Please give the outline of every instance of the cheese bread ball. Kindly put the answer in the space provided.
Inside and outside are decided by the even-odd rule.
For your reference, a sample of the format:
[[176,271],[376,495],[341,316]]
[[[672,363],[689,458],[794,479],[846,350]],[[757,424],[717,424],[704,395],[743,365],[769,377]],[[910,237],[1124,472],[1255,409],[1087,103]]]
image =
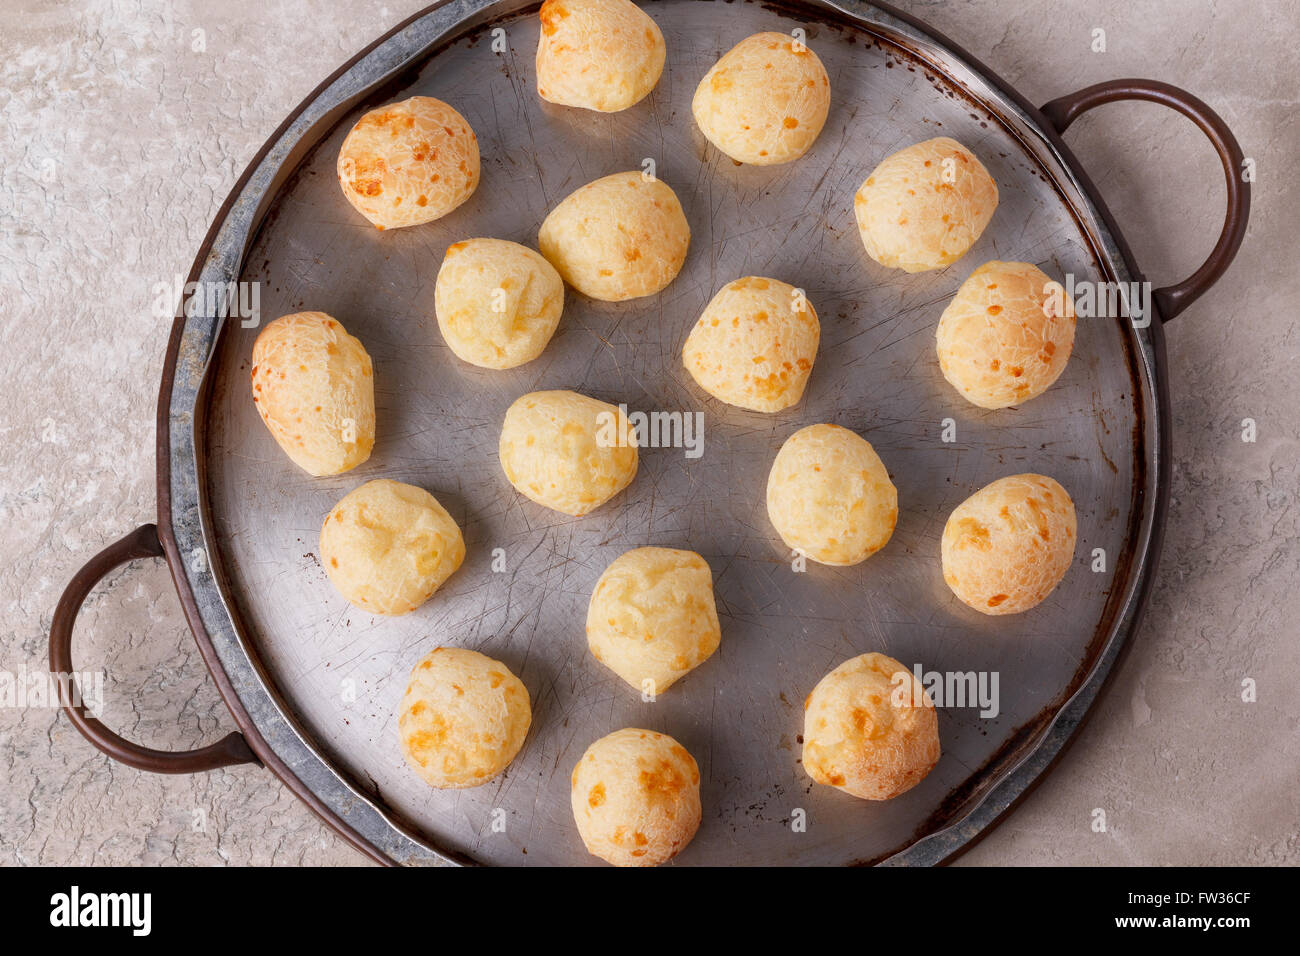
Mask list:
[[363,216],[380,229],[419,225],[443,217],[468,199],[479,182],[480,158],[476,136],[463,116],[446,102],[430,97],[418,96],[365,113],[344,139],[337,162],[337,172],[345,197]]
[[1061,375],[1071,354],[1076,324],[1074,307],[1063,286],[1029,263],[991,261],[981,266],[965,281],[943,313],[937,329],[937,350],[941,369],[946,379],[968,400],[981,408],[996,409],[1021,403],[1045,392]]
[[922,142],[895,153],[880,163],[857,191],[854,206],[859,230],[868,255],[882,265],[911,273],[940,268],[955,262],[977,241],[998,206],[997,184],[973,153],[953,139],[942,137]]
[[597,582],[589,604],[586,626],[588,645],[594,657],[637,690],[648,690],[658,695],[713,654],[720,643],[720,630],[713,593],[711,569],[705,560],[693,551],[643,546],[624,553],[609,565]]
[[516,400],[507,411],[499,443],[499,457],[507,478],[516,489],[538,504],[574,516],[584,516],[623,490],[633,479],[639,466],[635,434],[625,415],[617,407],[571,391],[554,390],[528,393]]
[[588,747],[571,776],[571,803],[578,830],[589,852],[616,866],[654,866],[671,859],[689,843],[697,831],[701,818],[698,765],[689,753],[671,736],[630,727],[605,736]]
[[454,354],[463,361],[492,370],[512,368],[538,358],[550,340],[563,312],[563,283],[556,271],[540,254],[517,243],[491,238],[480,238],[451,244],[446,253],[435,284],[435,311],[441,333]]
[[685,260],[690,238],[690,228],[674,191],[658,179],[646,180],[639,170],[611,175],[585,185],[569,195],[548,214],[539,231],[539,248],[567,283],[589,297],[604,301],[619,301],[656,294],[677,276]]
[[825,124],[830,105],[830,85],[826,70],[814,51],[783,33],[765,32],[748,37],[730,50],[706,73],[693,96],[692,113],[702,133],[715,147],[737,162],[758,165],[773,165],[791,162],[804,154],[812,146]]
[[685,342],[682,356],[686,368],[697,383],[711,395],[732,405],[761,412],[775,412],[796,404],[801,398],[819,347],[820,325],[815,311],[799,289],[777,280],[759,277],[745,277],[727,284],[710,301]]
[[823,677],[806,700],[802,763],[812,779],[866,800],[887,800],[902,794],[920,782],[939,761],[940,751],[936,711],[921,682],[899,662],[881,653],[869,653],[848,660]]
[[956,596],[970,607],[987,615],[1013,614],[1028,610],[1043,601],[1063,579],[1072,561],[1077,530],[1076,513],[1069,493],[1054,479],[1036,474],[1020,474],[996,480],[961,503],[950,516],[943,531],[941,547],[944,579]]
[[314,476],[334,475],[350,470],[368,459],[375,441],[375,409],[372,361],[359,340],[347,333],[339,322],[323,312],[305,312],[283,316],[269,323],[257,337],[252,352],[251,385],[254,403],[275,440],[295,464]]
[[531,723],[530,696],[525,686],[503,663],[471,650],[439,646],[420,661],[413,670],[399,708],[398,726],[402,751],[407,763],[433,788],[466,788],[481,785],[503,771],[519,752]]
[[542,99],[557,104],[604,112],[622,111],[643,99],[655,87],[663,70],[666,54],[664,38],[656,23],[630,0],[545,0],[540,9],[541,31],[536,55],[537,89]]
[[346,495],[325,518],[320,537],[321,560],[332,584],[348,601],[360,608],[382,615],[400,615],[412,611],[429,598],[460,566],[466,553],[460,528],[433,495],[418,487],[383,478],[367,482]]
[[773,462],[767,485],[767,509],[770,520],[787,546],[824,565],[845,566],[860,563],[885,545],[891,537],[898,516],[897,493],[885,467],[868,442],[850,430],[831,424],[816,424],[797,431],[786,440]]

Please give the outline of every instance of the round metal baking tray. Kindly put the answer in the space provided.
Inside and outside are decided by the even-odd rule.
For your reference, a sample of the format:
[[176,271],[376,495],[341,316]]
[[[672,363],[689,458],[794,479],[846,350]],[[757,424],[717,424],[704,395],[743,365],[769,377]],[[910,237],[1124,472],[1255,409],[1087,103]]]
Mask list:
[[[977,836],[1041,775],[1078,726],[1137,623],[1157,555],[1168,486],[1168,418],[1161,326],[1218,278],[1239,245],[1250,201],[1235,142],[1216,115],[1192,96],[1150,80],[1106,83],[1034,110],[956,46],[887,7],[847,1],[780,4],[663,0],[645,5],[668,39],[668,65],[655,93],[627,112],[603,115],[545,105],[534,92],[535,5],[467,0],[435,6],[402,25],[327,80],[270,140],[216,219],[191,277],[206,285],[258,281],[264,318],[309,308],[333,313],[368,347],[376,366],[379,441],[368,463],[338,478],[310,479],[277,450],[247,395],[248,359],[257,330],[194,308],[174,325],[159,406],[159,526],[140,529],[93,560],[64,594],[51,636],[52,669],[73,671],[67,645],[79,600],[107,568],[129,558],[165,552],[200,647],[242,731],[203,751],[170,755],[133,746],[69,704],[68,712],[95,744],[136,767],[179,772],[260,759],[360,849],[385,862],[588,863],[569,811],[568,772],[591,740],[626,725],[671,732],[700,760],[705,822],[680,864],[941,862]],[[986,412],[965,404],[939,375],[932,338],[939,311],[973,267],[992,258],[1035,262],[1053,276],[1125,284],[1142,278],[1098,197],[1058,136],[1082,110],[1125,97],[1162,101],[1194,119],[1218,147],[1227,171],[1230,215],[1212,259],[1189,281],[1157,292],[1154,322],[1080,318],[1073,358],[1057,385],[1025,407]],[[609,305],[569,292],[559,332],[540,360],[504,373],[465,367],[444,347],[433,320],[432,285],[447,245],[477,235],[534,243],[545,212],[577,185],[649,160],[680,196],[694,235],[684,272],[658,297]],[[943,760],[923,783],[895,801],[870,804],[812,784],[798,764],[803,698],[828,668],[871,649],[932,671],[998,674],[998,715],[988,718],[975,706],[940,708]],[[494,450],[504,410],[519,393],[567,387],[636,409],[705,412],[704,456],[692,460],[677,448],[645,449],[637,481],[614,502],[581,520],[550,513],[519,497],[502,477]],[[593,581],[618,553],[646,543],[694,549],[712,564],[724,635],[719,653],[650,704],[588,656],[581,627]],[[1049,473],[1073,493],[1080,522],[1075,565],[1042,606],[1016,617],[984,618],[955,601],[939,575],[939,534],[952,507],[993,478],[1022,471]],[[402,764],[393,714],[412,664],[439,642],[476,648],[504,660],[531,689],[535,720],[524,750],[502,777],[472,791],[432,791]],[[331,590],[314,554],[322,516],[350,488],[381,475],[415,483],[437,494],[466,532],[468,559],[432,602],[402,619],[377,618],[349,606]],[[796,571],[765,517],[763,487],[774,452],[794,429],[823,420],[848,426],[871,440],[899,487],[900,517],[892,542],[863,566]],[[377,232],[346,206],[333,172],[340,139],[365,108],[420,93],[452,102],[479,133],[484,176],[473,198],[445,219],[413,229]],[[1001,204],[979,244],[950,269],[908,277],[867,260],[853,224],[852,193],[874,164],[904,145],[944,134],[973,148],[999,183]],[[680,347],[691,324],[719,285],[745,274],[770,275],[803,287],[822,318],[822,346],[803,402],[775,416],[744,412],[707,398],[680,367]],[[800,29],[827,66],[834,92],[828,124],[812,151],[793,165],[740,167],[706,144],[689,115],[694,84],[722,52],[753,31]]]

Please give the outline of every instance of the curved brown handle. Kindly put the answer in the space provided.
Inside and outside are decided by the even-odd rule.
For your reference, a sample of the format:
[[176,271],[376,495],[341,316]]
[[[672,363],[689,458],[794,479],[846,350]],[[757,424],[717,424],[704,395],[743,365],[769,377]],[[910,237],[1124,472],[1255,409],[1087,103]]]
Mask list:
[[260,762],[239,732],[232,733],[216,743],[196,750],[175,752],[154,750],[129,742],[88,714],[83,704],[73,700],[71,693],[75,672],[71,658],[71,643],[76,617],[89,592],[111,570],[132,559],[165,556],[155,525],[147,523],[98,553],[74,576],[62,595],[54,613],[50,635],[50,669],[59,688],[61,706],[78,730],[97,748],[112,758],[140,770],[161,773],[194,773],[236,764]]
[[1225,223],[1215,247],[1200,268],[1183,282],[1154,291],[1153,296],[1163,320],[1167,322],[1182,312],[1217,281],[1233,260],[1244,238],[1250,210],[1250,183],[1242,178],[1243,155],[1238,142],[1222,119],[1200,99],[1177,87],[1157,81],[1129,78],[1099,83],[1047,103],[1040,111],[1061,135],[1082,114],[1100,105],[1120,100],[1142,100],[1164,105],[1191,119],[1211,141],[1217,151],[1225,172],[1227,191],[1227,210]]

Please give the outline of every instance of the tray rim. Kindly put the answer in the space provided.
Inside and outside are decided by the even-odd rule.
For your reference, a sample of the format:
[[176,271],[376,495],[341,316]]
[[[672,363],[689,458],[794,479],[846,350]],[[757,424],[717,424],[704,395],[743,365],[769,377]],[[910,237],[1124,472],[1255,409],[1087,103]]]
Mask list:
[[[381,812],[324,757],[284,709],[224,599],[212,564],[198,571],[185,560],[182,543],[210,542],[201,416],[194,414],[208,396],[207,361],[215,349],[199,356],[185,338],[193,323],[214,325],[210,317],[185,318],[183,307],[173,322],[159,391],[156,434],[158,531],[178,596],[203,658],[230,712],[259,759],[329,826],[374,861],[389,865],[407,862],[477,862],[437,847],[397,819],[391,808]],[[1130,536],[1133,548],[1125,580],[1117,578],[1127,596],[1118,609],[1107,638],[1087,675],[1035,736],[1017,762],[990,781],[963,814],[878,862],[888,865],[930,865],[948,863],[999,823],[1046,775],[1075,737],[1130,646],[1150,596],[1168,509],[1170,477],[1169,394],[1162,319],[1158,307],[1150,325],[1131,336],[1137,392],[1138,430],[1147,429],[1147,459],[1137,454]],[[204,617],[204,609],[227,616],[249,666],[261,674],[261,682],[289,729],[347,790],[408,844],[402,854],[391,853],[363,835],[302,778],[312,767],[291,764],[266,740],[220,659]],[[1069,175],[1099,226],[1107,263],[1118,264],[1132,281],[1144,280],[1124,237],[1090,178],[1045,115],[978,59],[924,22],[877,0],[820,0],[868,33],[874,27],[849,7],[868,7],[927,39],[977,76],[1043,140]],[[213,248],[255,174],[304,113],[363,60],[418,21],[438,11],[463,6],[467,10],[406,61],[366,82],[357,98],[432,54],[430,49],[473,19],[526,11],[531,5],[490,0],[439,0],[401,22],[340,66],[293,110],[254,156],[214,217],[186,282],[198,282],[213,258]],[[287,151],[261,198],[264,204],[302,157]],[[355,105],[350,96],[313,122],[313,126]],[[207,341],[210,348],[222,329],[217,322]],[[766,4],[788,14],[796,11],[783,3]]]

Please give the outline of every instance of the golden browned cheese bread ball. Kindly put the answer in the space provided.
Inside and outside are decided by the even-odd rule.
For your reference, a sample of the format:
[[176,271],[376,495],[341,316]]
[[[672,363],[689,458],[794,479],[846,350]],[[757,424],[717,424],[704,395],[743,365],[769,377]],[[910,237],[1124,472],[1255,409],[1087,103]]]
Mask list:
[[465,788],[481,785],[502,772],[520,751],[531,723],[530,695],[522,682],[502,663],[472,650],[439,646],[415,665],[399,707],[398,726],[402,751],[407,763],[433,788]]
[[825,565],[844,566],[860,563],[885,545],[891,537],[898,516],[897,493],[885,467],[868,441],[849,430],[832,424],[816,424],[797,431],[786,440],[773,462],[767,485],[767,511],[770,519],[786,545],[803,553],[809,559]]
[[698,767],[692,756],[672,736],[629,727],[597,740],[588,748],[573,771],[571,782],[571,803],[578,830],[589,852],[616,866],[654,866],[673,858],[691,841],[701,822]]
[[881,653],[869,653],[851,659],[836,667],[819,682],[806,701],[802,760],[804,768],[813,779],[863,799],[886,800],[902,794],[920,782],[939,761],[940,751],[936,711],[922,684],[899,662]]
[[540,11],[541,31],[536,55],[537,89],[542,99],[556,104],[605,112],[625,110],[647,96],[661,77],[666,55],[664,38],[656,22],[629,0],[544,0]]
[[981,266],[966,280],[943,313],[937,329],[937,350],[941,369],[946,379],[968,400],[981,408],[1002,408],[1028,401],[1047,390],[1063,372],[1071,353],[1076,323],[1074,307],[1063,286],[1029,263],[991,261]]
[[539,248],[567,283],[588,297],[604,301],[620,301],[654,294],[665,288],[683,267],[690,240],[690,230],[678,198],[670,187],[658,179],[644,177],[638,170],[611,175],[590,183],[570,194],[548,214],[539,231]]
[[461,564],[466,552],[461,530],[436,498],[421,488],[391,480],[381,479],[367,482],[346,495],[327,515],[320,536],[321,559],[331,583],[349,602],[365,610],[384,615],[401,615],[414,610],[434,593]]
[[467,200],[479,184],[480,160],[477,138],[465,118],[450,105],[432,97],[418,96],[365,113],[345,138],[338,157],[337,172],[345,197],[359,212],[380,229],[419,225],[443,217]]
[[708,393],[729,404],[761,412],[773,412],[795,405],[801,398],[816,356],[820,333],[819,317],[800,289],[777,280],[759,277],[745,277],[726,284],[711,300],[685,342],[682,362],[695,381]]
[[483,368],[509,369],[539,357],[553,335],[563,311],[563,283],[557,272],[540,254],[517,243],[491,238],[478,238],[452,244],[446,253],[435,284],[435,310],[440,331],[456,357]]
[[596,583],[589,605],[586,627],[588,645],[594,657],[637,690],[658,695],[713,654],[719,645],[720,633],[709,565],[700,555],[692,551],[643,546],[624,553],[609,565]]
[[990,616],[1023,612],[1041,603],[1063,579],[1072,561],[1076,536],[1076,513],[1069,493],[1054,479],[1036,474],[1019,474],[996,480],[961,503],[950,516],[943,531],[941,547],[944,579],[956,596],[970,607]]
[[625,415],[617,407],[571,391],[555,390],[528,393],[516,400],[507,411],[499,443],[499,457],[507,478],[516,489],[538,504],[576,517],[587,514],[623,490],[635,476],[638,464],[636,436]]
[[790,162],[802,156],[814,143],[826,122],[830,101],[830,84],[826,70],[815,52],[786,33],[764,32],[746,38],[721,57],[702,79],[693,97],[692,112],[701,132],[715,147],[737,162],[758,165],[772,165]]
[[305,312],[283,316],[269,323],[256,338],[252,353],[251,384],[253,399],[261,417],[277,443],[295,463],[313,476],[335,475],[350,470],[368,459],[375,441],[375,405],[372,361],[362,344],[329,315],[319,312]]
[[994,180],[972,152],[953,139],[942,137],[924,141],[895,153],[882,161],[860,187],[855,197],[855,213],[861,237],[869,256],[882,265],[912,273],[944,267],[956,261],[978,240],[998,205],[998,190]]

